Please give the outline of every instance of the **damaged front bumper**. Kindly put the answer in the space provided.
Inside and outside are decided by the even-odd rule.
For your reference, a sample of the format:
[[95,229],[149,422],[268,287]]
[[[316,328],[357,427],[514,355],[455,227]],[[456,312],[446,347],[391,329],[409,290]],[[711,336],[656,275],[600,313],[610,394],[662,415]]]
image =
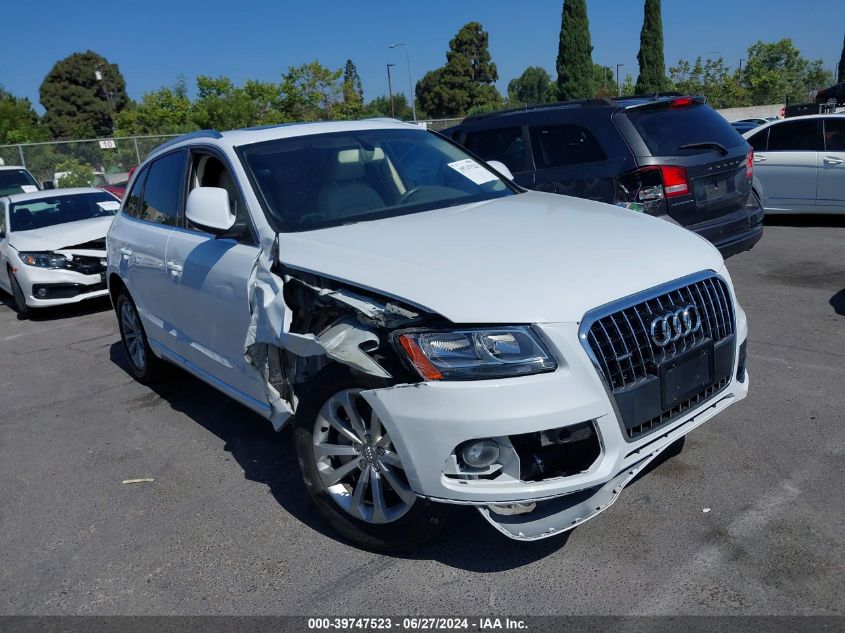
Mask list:
[[[442,502],[476,505],[489,522],[512,539],[533,540],[564,532],[599,514],[614,502],[623,488],[669,445],[747,394],[748,376],[741,383],[734,377],[725,389],[696,408],[654,432],[630,442],[625,438],[609,395],[578,340],[578,324],[548,324],[540,327],[562,364],[554,373],[507,379],[464,382],[430,382],[371,390],[362,394],[382,420],[400,454],[411,487],[419,496]],[[537,477],[526,480],[524,468],[506,466],[493,476],[467,477],[454,474],[455,451],[465,441],[482,438],[512,438],[518,435],[568,427],[582,428],[591,423],[597,442],[597,457],[581,471],[563,476]],[[737,331],[739,342],[745,341],[747,329],[743,315]]]

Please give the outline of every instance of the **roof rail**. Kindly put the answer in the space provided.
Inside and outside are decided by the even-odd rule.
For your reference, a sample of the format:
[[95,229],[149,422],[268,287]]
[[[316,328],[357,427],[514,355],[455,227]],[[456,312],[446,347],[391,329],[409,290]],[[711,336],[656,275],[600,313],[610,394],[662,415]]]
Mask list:
[[211,129],[205,129],[181,135],[175,138],[169,140],[154,148],[150,153],[151,154],[175,145],[184,141],[200,138],[211,138],[218,139],[223,137],[219,131]]
[[561,107],[588,106],[602,106],[613,105],[610,100],[603,98],[589,99],[562,101],[540,104],[527,105],[468,116],[464,119],[467,121],[474,120],[479,120],[490,117],[505,114],[517,113],[545,109],[553,109]]

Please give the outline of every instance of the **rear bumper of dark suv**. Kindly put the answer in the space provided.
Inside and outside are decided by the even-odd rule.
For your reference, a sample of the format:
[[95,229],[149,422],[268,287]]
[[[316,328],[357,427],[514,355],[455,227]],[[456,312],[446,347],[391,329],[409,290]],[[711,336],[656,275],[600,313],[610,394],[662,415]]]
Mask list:
[[764,210],[755,197],[751,195],[747,204],[731,214],[721,216],[716,219],[684,227],[695,232],[714,244],[725,259],[742,252],[749,250],[761,239],[763,232],[763,226]]

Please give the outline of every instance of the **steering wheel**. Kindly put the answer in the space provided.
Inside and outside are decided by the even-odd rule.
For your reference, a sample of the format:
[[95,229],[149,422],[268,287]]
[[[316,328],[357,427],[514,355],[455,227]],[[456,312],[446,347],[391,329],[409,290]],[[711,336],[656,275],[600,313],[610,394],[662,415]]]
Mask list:
[[403,204],[406,202],[412,197],[421,191],[425,187],[421,186],[417,186],[410,189],[403,194],[398,200],[398,204]]

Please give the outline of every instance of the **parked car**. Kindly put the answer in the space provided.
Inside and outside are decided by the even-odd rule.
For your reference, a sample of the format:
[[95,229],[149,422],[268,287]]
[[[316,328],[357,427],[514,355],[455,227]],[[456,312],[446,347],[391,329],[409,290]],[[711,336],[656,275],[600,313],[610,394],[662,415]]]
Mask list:
[[758,126],[770,122],[779,120],[779,117],[775,116],[769,116],[765,117],[756,117],[741,119],[733,123],[748,123],[753,124]]
[[12,294],[19,316],[25,317],[35,308],[78,302],[107,294],[105,279],[105,236],[120,203],[112,194],[93,188],[71,188],[0,196],[0,288]]
[[506,164],[518,184],[531,189],[581,197],[619,205],[676,222],[712,241],[725,257],[750,249],[762,237],[762,208],[751,193],[752,164],[750,147],[725,119],[699,98],[679,96],[658,96],[568,102],[517,109],[472,117],[443,133],[485,160],[498,160]]
[[525,190],[498,176],[505,165],[481,163],[439,135],[393,120],[279,126],[222,133],[207,131],[181,137],[155,150],[137,171],[108,235],[107,279],[131,373],[141,382],[156,381],[161,360],[177,364],[271,421],[277,429],[292,422],[301,475],[318,510],[341,535],[371,549],[408,548],[432,536],[453,503],[475,505],[487,521],[511,538],[530,540],[560,534],[605,510],[629,481],[664,450],[677,450],[684,435],[745,396],[749,385],[745,369],[746,316],[738,304],[721,255],[705,240],[668,222],[602,203]]
[[756,129],[761,124],[750,122],[734,122],[729,124],[740,134]]
[[19,166],[12,166],[0,165],[0,196],[26,192],[36,192],[40,189],[36,181],[29,171],[23,167]]
[[829,87],[819,90],[816,95],[815,100],[816,104],[823,104],[833,100],[838,105],[845,105],[845,82],[841,82]]
[[796,117],[768,124],[745,135],[755,152],[754,188],[764,205],[765,213],[845,213],[845,115],[834,114]]

